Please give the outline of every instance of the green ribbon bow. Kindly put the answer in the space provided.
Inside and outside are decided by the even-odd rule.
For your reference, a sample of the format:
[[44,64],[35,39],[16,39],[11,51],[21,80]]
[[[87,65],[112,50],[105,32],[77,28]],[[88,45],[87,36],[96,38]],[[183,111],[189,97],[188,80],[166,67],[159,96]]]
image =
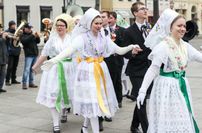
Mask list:
[[64,105],[66,108],[69,104],[69,98],[67,90],[67,85],[65,77],[64,67],[63,66],[63,62],[70,62],[73,60],[71,59],[67,59],[69,58],[65,59],[61,61],[57,64],[58,78],[59,90],[58,95],[56,101],[56,109],[59,113],[61,110],[61,104],[63,98]]
[[168,72],[164,72],[163,69],[160,69],[160,74],[161,76],[172,77],[178,79],[179,81],[180,88],[186,102],[187,107],[192,116],[192,117],[194,124],[195,132],[198,133],[199,133],[199,129],[197,124],[193,116],[193,115],[189,99],[188,95],[185,81],[183,77],[185,77],[185,71],[177,72],[178,71]]

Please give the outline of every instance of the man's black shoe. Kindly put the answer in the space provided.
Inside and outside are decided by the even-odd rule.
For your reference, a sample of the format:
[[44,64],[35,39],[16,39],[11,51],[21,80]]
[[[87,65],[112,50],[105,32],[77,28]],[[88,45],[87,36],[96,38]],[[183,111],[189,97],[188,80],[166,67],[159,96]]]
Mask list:
[[11,83],[10,82],[6,82],[5,85],[7,86],[11,86]]
[[12,84],[21,84],[21,82],[16,81],[18,80],[14,80],[13,79]]
[[131,129],[131,133],[143,133],[137,128],[133,128],[135,129]]
[[3,92],[8,92],[6,90],[0,89],[0,93]]
[[105,121],[110,122],[112,122],[112,118],[111,117],[107,118],[109,117],[104,117]]
[[122,103],[118,103],[119,108],[122,108]]
[[136,101],[136,97],[132,95],[126,95],[126,99],[127,98],[133,101]]

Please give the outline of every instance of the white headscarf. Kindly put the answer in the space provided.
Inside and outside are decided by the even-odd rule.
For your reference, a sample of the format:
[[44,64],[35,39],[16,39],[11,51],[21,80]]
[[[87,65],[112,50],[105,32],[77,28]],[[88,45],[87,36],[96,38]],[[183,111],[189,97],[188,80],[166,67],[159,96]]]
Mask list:
[[70,33],[72,30],[74,26],[74,20],[73,19],[70,15],[66,14],[61,14],[55,18],[53,24],[52,31],[51,29],[51,34],[55,34],[56,32],[56,24],[58,19],[60,19],[64,20],[67,24],[67,33]]
[[151,49],[152,49],[159,43],[167,36],[170,34],[170,29],[171,24],[173,21],[179,14],[173,10],[169,9],[165,9],[161,15],[157,22],[149,33],[149,34],[145,40],[145,46],[150,48]]
[[91,30],[91,24],[92,22],[95,17],[100,16],[100,15],[99,11],[95,10],[97,9],[91,8],[90,9],[89,8],[81,18],[79,22],[75,27],[72,32],[72,38],[74,38],[79,35],[83,33],[85,33]]

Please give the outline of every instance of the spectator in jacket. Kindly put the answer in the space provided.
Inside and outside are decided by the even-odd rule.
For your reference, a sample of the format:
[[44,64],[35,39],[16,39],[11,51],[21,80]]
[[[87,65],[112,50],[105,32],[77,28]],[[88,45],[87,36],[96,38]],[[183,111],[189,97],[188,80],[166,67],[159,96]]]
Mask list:
[[[6,42],[8,50],[8,55],[9,53],[8,59],[8,63],[6,75],[6,85],[10,86],[12,82],[12,84],[19,84],[21,83],[16,80],[16,73],[19,60],[20,52],[21,52],[21,48],[18,44],[19,37],[14,36],[12,37],[8,37],[6,38]],[[16,30],[16,23],[14,21],[10,21],[8,24],[9,28],[5,31],[12,34],[14,34]],[[11,83],[10,82],[11,79]]]
[[40,43],[40,38],[38,33],[33,33],[32,28],[32,26],[28,23],[24,25],[23,33],[21,37],[21,42],[23,46],[25,57],[25,61],[23,74],[22,83],[22,89],[27,89],[28,87],[27,85],[29,84],[29,87],[34,88],[37,88],[38,86],[34,84],[34,79],[32,69],[31,69],[34,64],[36,61],[38,54],[38,49],[37,44]]

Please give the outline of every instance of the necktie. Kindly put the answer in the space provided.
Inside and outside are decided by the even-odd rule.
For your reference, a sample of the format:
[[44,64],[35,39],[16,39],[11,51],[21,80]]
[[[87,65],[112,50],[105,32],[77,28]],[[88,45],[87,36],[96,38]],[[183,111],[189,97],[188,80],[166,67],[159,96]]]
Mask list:
[[110,28],[110,32],[114,33],[115,31],[111,26]]
[[142,33],[143,33],[145,38],[146,38],[148,33],[147,32],[147,26],[146,25],[142,25],[140,29]]
[[109,33],[107,29],[104,29],[105,35],[106,37]]

